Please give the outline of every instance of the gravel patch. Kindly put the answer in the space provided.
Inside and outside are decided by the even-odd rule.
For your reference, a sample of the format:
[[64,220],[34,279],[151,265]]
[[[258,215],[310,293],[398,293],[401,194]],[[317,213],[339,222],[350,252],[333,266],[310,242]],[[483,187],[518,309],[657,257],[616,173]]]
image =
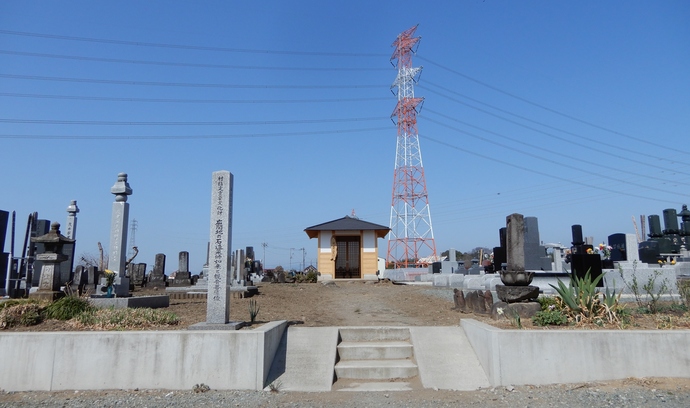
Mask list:
[[544,386],[517,386],[499,387],[468,392],[439,391],[429,390],[410,392],[369,392],[365,393],[347,392],[305,393],[242,391],[211,391],[200,393],[188,391],[144,390],[35,392],[0,393],[0,407],[158,407],[307,407],[340,407],[344,408],[367,407],[452,407],[470,405],[486,407],[600,407],[608,406],[684,408],[690,406],[690,381],[683,379],[645,380],[631,379],[618,382],[575,384]]

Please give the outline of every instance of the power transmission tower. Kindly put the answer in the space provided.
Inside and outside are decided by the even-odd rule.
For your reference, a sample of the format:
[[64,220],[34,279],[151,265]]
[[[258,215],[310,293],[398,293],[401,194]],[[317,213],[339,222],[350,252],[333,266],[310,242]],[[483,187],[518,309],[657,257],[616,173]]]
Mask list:
[[413,37],[417,25],[399,34],[392,46],[395,48],[390,62],[399,70],[396,79],[391,88],[397,96],[398,101],[391,118],[397,118],[397,141],[390,221],[391,231],[389,235],[387,261],[394,263],[396,268],[426,266],[436,258],[436,251],[421,153],[417,128],[417,107],[422,105],[424,99],[414,97],[414,83],[418,80],[422,67],[412,68],[412,56],[416,51],[420,37]]
[[134,249],[133,249],[136,245],[135,237],[138,226],[138,223],[136,219],[132,219],[130,223],[130,248],[128,252],[128,257],[130,257],[134,256]]

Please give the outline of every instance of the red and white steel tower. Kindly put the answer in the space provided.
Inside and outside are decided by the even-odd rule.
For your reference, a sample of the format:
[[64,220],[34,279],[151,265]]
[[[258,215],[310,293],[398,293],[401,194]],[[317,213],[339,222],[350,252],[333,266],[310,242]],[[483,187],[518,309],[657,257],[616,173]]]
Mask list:
[[392,45],[395,49],[390,62],[399,70],[396,79],[391,88],[398,97],[397,105],[391,117],[397,119],[397,141],[390,221],[391,231],[389,235],[387,261],[394,263],[396,268],[425,266],[436,258],[436,250],[430,213],[428,196],[417,129],[417,106],[421,107],[424,99],[414,97],[414,85],[423,68],[412,68],[412,56],[416,51],[420,37],[413,37],[418,26],[414,26],[400,34]]

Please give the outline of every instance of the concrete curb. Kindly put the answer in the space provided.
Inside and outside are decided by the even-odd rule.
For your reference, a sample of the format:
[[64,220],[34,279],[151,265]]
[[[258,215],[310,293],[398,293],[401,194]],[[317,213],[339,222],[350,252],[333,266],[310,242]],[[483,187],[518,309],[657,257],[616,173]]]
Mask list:
[[190,389],[197,383],[207,384],[213,389],[224,390],[239,389],[262,390],[270,367],[287,324],[286,320],[266,324],[254,330],[228,331],[160,331],[112,332],[21,332],[0,334],[0,383],[5,391],[30,391],[129,389]]
[[461,324],[492,386],[519,385],[538,385],[616,380],[632,377],[667,377],[690,378],[690,330],[504,330],[470,319],[461,319]]

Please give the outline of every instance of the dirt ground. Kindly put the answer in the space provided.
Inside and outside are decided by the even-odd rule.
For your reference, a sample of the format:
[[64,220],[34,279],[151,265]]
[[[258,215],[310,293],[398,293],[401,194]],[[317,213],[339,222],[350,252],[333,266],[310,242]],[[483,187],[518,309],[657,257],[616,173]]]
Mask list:
[[[487,315],[466,314],[453,310],[452,289],[420,285],[398,285],[385,281],[333,281],[328,284],[316,283],[293,284],[264,283],[259,286],[259,294],[250,298],[231,297],[230,320],[249,322],[249,299],[256,301],[260,309],[255,326],[269,321],[284,320],[309,327],[328,326],[446,326],[459,325],[462,318],[471,318],[503,329],[516,329],[514,323],[506,319],[495,321]],[[171,299],[168,310],[180,317],[180,323],[175,326],[159,327],[154,330],[179,330],[206,320],[206,299]],[[690,329],[690,314],[681,312],[655,315],[634,315],[629,323],[622,327],[628,329]],[[7,331],[58,331],[75,329],[65,323],[52,320],[44,322],[36,326],[11,328]],[[522,319],[523,328],[535,330],[557,330],[579,329],[584,327],[541,327],[533,325],[530,319]],[[135,296],[162,294],[161,290],[134,291]],[[616,329],[621,327],[614,325],[603,327],[593,325],[587,329]]]

